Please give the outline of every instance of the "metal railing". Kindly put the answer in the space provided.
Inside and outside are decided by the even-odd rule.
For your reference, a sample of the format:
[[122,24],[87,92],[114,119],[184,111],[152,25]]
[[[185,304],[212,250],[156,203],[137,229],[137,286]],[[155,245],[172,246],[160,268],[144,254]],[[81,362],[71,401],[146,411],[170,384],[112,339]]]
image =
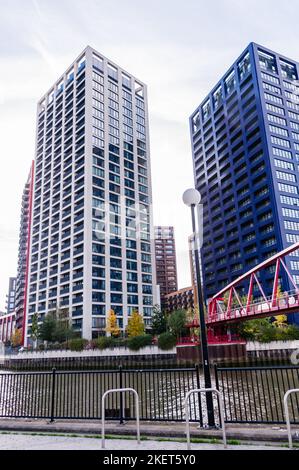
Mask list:
[[222,395],[217,389],[213,388],[206,388],[201,389],[196,389],[190,390],[187,394],[185,398],[186,431],[187,443],[187,449],[189,450],[191,449],[190,440],[190,425],[188,404],[190,396],[196,393],[214,393],[217,395],[219,407],[220,419],[222,428],[223,436],[223,440],[224,448],[227,448],[226,432],[224,416],[224,409]]
[[[57,419],[100,420],[102,416],[100,398],[108,389],[131,388],[136,390],[140,399],[140,420],[146,421],[185,422],[184,414],[185,396],[191,390],[201,388],[202,381],[200,368],[134,369],[124,369],[120,366],[119,369],[107,370],[63,371],[57,370],[42,372],[14,372],[0,373],[0,418],[39,418],[53,421]],[[290,389],[299,389],[299,366],[281,366],[267,367],[215,367],[215,386],[222,394],[224,405],[224,416],[226,423],[256,423],[285,424],[284,405],[284,395]],[[132,395],[112,394],[107,397],[106,408],[106,418],[121,422],[136,419],[136,412]],[[197,422],[202,427],[206,422],[207,416],[204,396],[193,394],[189,401],[190,422]],[[294,394],[289,398],[290,412],[290,423],[299,425],[299,396]],[[218,414],[215,419],[220,422]]]
[[[263,367],[215,367],[215,377],[216,387],[222,394],[224,402],[225,416],[226,423],[255,423],[284,424],[284,394],[290,389],[298,388],[299,384],[299,366],[267,366]],[[299,397],[295,396],[290,400],[291,408],[291,422],[294,424],[299,424]]]
[[[198,367],[188,368],[148,369],[120,369],[93,371],[64,371],[56,370],[44,372],[0,373],[0,418],[38,418],[47,419],[52,422],[57,419],[72,419],[97,420],[101,419],[101,403],[100,398],[108,389],[127,388],[135,388],[140,398],[140,420],[149,421],[169,421],[184,422],[184,397],[189,390],[200,387],[200,371]],[[106,416],[111,420],[118,420],[122,423],[125,415],[127,421],[136,419],[136,412],[131,395],[123,398],[114,394],[107,397],[106,410]],[[201,401],[194,397],[191,401],[192,407],[191,420],[202,424],[204,420]]]
[[295,389],[291,389],[286,392],[284,396],[284,406],[285,416],[287,428],[288,436],[289,446],[292,450],[293,446],[293,443],[291,431],[291,426],[289,410],[288,405],[288,400],[289,396],[295,393],[299,393],[299,388]]
[[140,429],[139,408],[139,398],[138,394],[135,389],[131,388],[120,388],[116,389],[112,389],[108,390],[103,394],[102,399],[102,449],[105,449],[105,400],[108,395],[114,393],[118,393],[123,394],[121,393],[130,392],[134,394],[135,400],[136,423],[137,431],[137,443],[140,444]]

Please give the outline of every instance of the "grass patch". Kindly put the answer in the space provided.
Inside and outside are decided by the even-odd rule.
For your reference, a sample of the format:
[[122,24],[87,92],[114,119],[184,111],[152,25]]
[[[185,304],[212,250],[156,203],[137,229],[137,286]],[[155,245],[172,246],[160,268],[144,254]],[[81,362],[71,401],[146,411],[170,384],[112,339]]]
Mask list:
[[237,445],[235,446],[241,445],[241,441],[234,439],[230,439],[232,440],[228,440],[227,443],[229,445]]

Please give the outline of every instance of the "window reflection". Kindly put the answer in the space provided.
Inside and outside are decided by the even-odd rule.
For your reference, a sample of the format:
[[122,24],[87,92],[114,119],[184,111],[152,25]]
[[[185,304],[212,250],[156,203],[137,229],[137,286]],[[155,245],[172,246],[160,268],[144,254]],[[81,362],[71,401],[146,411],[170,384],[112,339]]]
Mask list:
[[251,69],[250,55],[248,52],[240,62],[239,62],[238,66],[239,76],[241,80],[248,74]]
[[229,95],[236,87],[236,80],[235,73],[233,70],[225,80],[225,91],[226,95]]
[[200,126],[200,116],[198,111],[193,117],[192,120],[192,125],[193,133],[197,132],[199,130]]
[[277,67],[275,57],[269,54],[259,51],[259,63],[261,68],[272,73],[277,73]]
[[280,60],[281,69],[283,77],[288,79],[291,80],[297,80],[298,78],[296,67],[295,65],[289,63],[282,60]]
[[221,88],[221,86],[214,92],[213,96],[213,100],[214,110],[216,110],[220,107],[223,102],[222,86]]
[[202,115],[204,123],[210,116],[211,114],[211,104],[209,99],[202,107]]

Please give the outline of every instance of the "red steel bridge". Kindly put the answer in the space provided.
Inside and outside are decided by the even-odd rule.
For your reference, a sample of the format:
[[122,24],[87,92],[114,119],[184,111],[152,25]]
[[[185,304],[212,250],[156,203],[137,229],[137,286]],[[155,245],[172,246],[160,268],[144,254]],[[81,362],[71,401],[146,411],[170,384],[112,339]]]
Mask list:
[[[285,257],[299,251],[299,241],[293,245],[287,248],[261,263],[229,284],[214,296],[208,303],[208,313],[206,321],[209,344],[236,342],[240,340],[237,336],[232,334],[233,326],[243,321],[267,317],[271,317],[299,312],[299,288],[286,265]],[[272,294],[270,297],[266,295],[259,279],[259,275],[263,269],[267,268],[272,265],[275,266],[273,279]],[[291,291],[282,293],[279,286],[279,278],[284,270],[293,288]],[[248,287],[248,291],[241,297],[238,291],[238,287],[245,282]],[[199,327],[198,319],[188,325],[190,329]],[[191,335],[188,342],[196,342],[196,338]]]

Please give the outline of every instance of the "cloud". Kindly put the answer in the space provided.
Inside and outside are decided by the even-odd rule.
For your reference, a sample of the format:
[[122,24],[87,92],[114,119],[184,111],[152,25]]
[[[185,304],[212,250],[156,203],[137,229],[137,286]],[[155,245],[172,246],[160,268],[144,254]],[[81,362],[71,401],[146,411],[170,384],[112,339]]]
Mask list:
[[86,46],[89,44],[148,84],[155,223],[175,225],[177,243],[180,286],[190,285],[190,280],[187,238],[191,229],[188,211],[181,202],[181,193],[193,183],[192,162],[188,123],[187,119],[250,41],[255,41],[291,57],[298,58],[297,0],[282,2],[275,0],[251,0],[249,5],[237,0],[188,0],[184,3],[179,0],[115,0],[113,4],[108,0],[12,0],[0,2],[0,52],[1,64],[0,87],[0,126],[1,148],[0,193],[1,206],[0,249],[1,262],[0,283],[0,301],[5,296],[8,276],[15,274],[21,193],[27,176],[35,145],[35,117],[36,103]]

